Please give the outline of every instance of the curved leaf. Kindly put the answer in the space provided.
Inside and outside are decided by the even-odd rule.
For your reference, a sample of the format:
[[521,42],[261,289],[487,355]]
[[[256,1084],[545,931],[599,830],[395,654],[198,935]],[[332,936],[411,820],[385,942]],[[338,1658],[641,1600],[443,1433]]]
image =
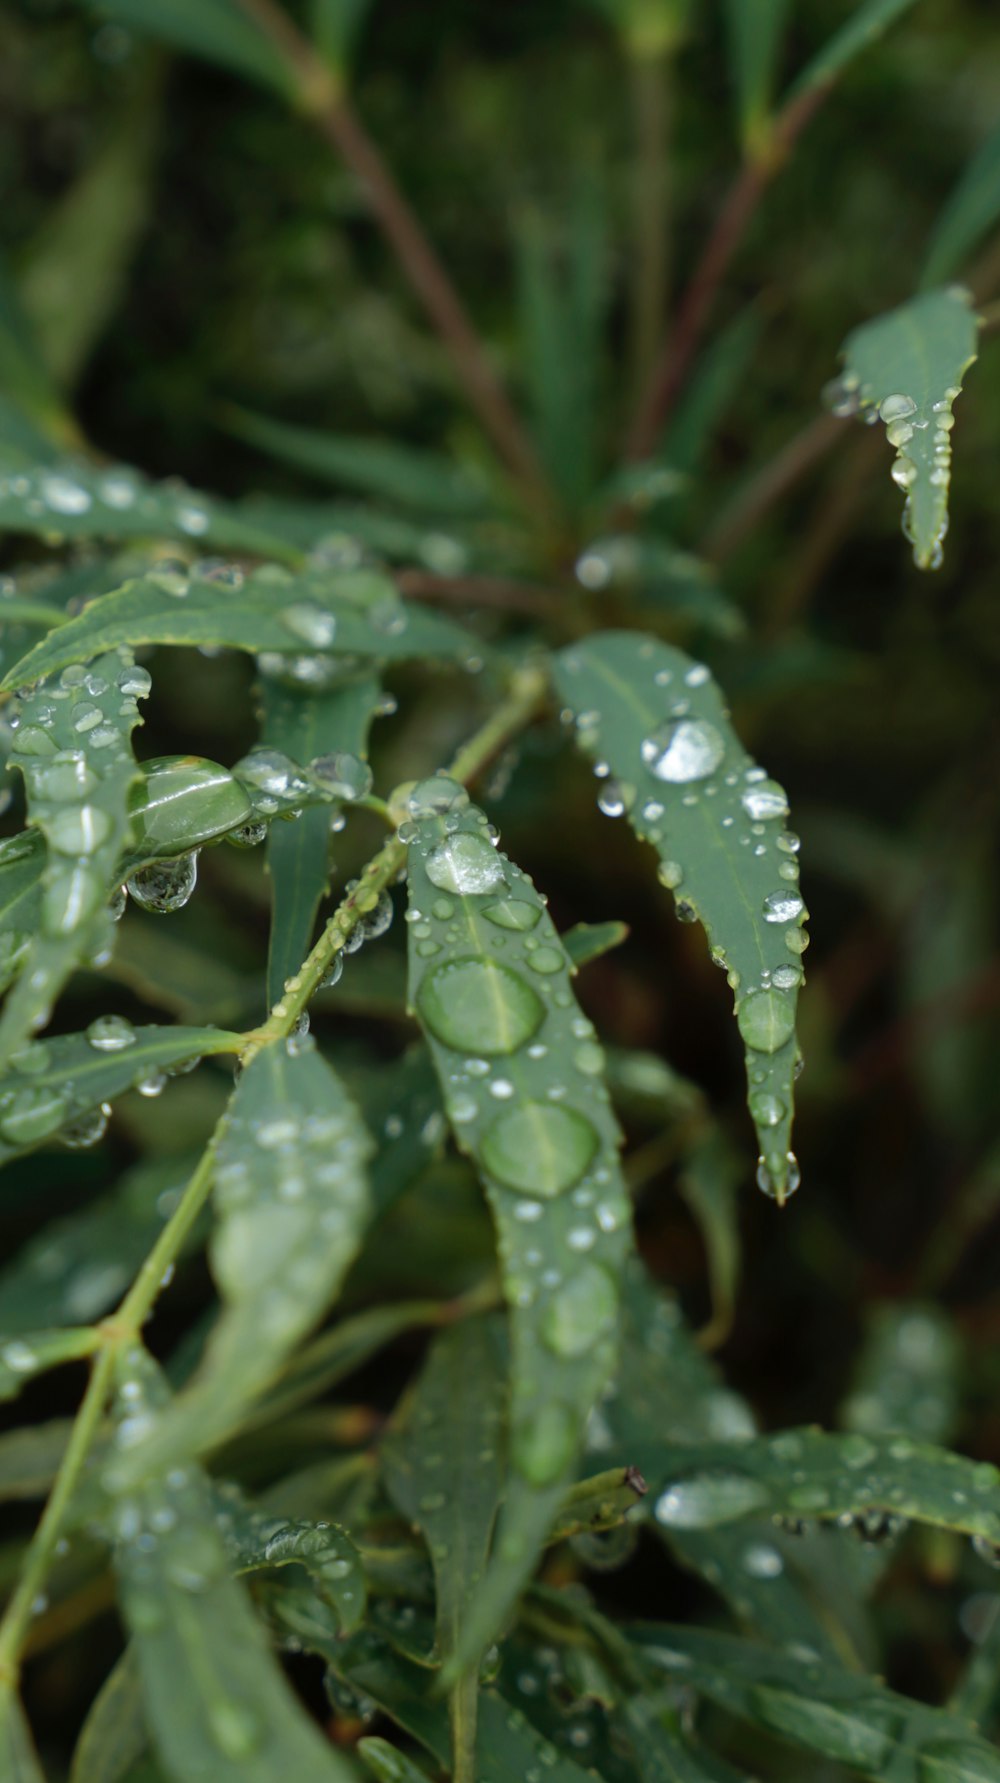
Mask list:
[[305,1570],[318,1595],[331,1607],[344,1634],[351,1633],[364,1619],[366,1604],[366,1584],[360,1556],[347,1533],[331,1523],[295,1522],[268,1514],[248,1504],[237,1490],[220,1487],[216,1489],[216,1526],[220,1530],[231,1564],[239,1574],[274,1569],[293,1564]]
[[977,356],[977,323],[968,292],[958,286],[921,294],[900,307],[852,331],[842,349],[844,372],[834,400],[839,412],[859,411],[885,422],[888,441],[897,451],[892,477],[906,493],[902,527],[913,548],[915,564],[922,569],[938,568],[948,521],[953,403],[961,391],[963,376]]
[[489,491],[457,462],[438,454],[374,438],[356,437],[288,425],[238,409],[230,409],[225,417],[230,431],[273,457],[332,483],[336,487],[349,489],[432,515],[457,518],[480,514],[489,506]]
[[417,606],[404,606],[391,582],[374,571],[292,573],[270,564],[243,579],[224,582],[196,572],[152,572],[90,602],[83,612],[49,634],[8,673],[3,686],[17,689],[80,659],[125,643],[131,646],[162,644],[222,647],[295,657],[327,655],[358,657],[369,662],[425,656],[468,660],[479,649],[474,638],[450,621]]
[[92,1354],[97,1345],[95,1333],[90,1327],[76,1329],[32,1330],[12,1338],[0,1330],[0,1400],[12,1399],[18,1395],[24,1386],[38,1375],[64,1363],[84,1358]]
[[783,790],[754,765],[734,733],[720,691],[705,668],[661,642],[633,632],[607,632],[561,652],[554,661],[555,683],[575,723],[577,743],[613,775],[618,787],[602,779],[603,799],[613,798],[639,836],[654,843],[661,858],[660,880],[676,892],[678,915],[703,921],[715,961],[726,968],[735,993],[737,1022],[745,1044],[750,1106],[762,1151],[760,1185],[781,1200],[797,1186],[797,1167],[789,1148],[797,1054],[795,1020],[807,912],[798,891],[797,839],[783,829],[789,811]]
[[69,1783],[124,1783],[134,1765],[148,1748],[149,1740],[139,1674],[134,1651],[130,1645],[115,1665],[92,1703],[75,1748]]
[[916,0],[850,0],[852,10],[844,23],[810,61],[792,84],[788,97],[793,98],[810,89],[830,84],[835,81],[852,60],[883,35],[886,30],[914,4]]
[[19,1700],[16,1695],[13,1684],[6,1682],[0,1685],[0,1775],[5,1783],[46,1783],[33,1745],[30,1731]]
[[1000,128],[996,128],[985,140],[969,162],[938,217],[932,232],[920,282],[923,287],[933,287],[953,276],[968,255],[1000,216]]
[[90,9],[138,34],[148,34],[172,46],[209,61],[229,71],[290,95],[295,80],[285,61],[239,0],[159,0],[153,14],[143,0],[84,0]]
[[630,1245],[630,1214],[617,1156],[618,1133],[602,1078],[603,1056],[570,991],[572,964],[530,879],[491,845],[485,820],[455,783],[442,775],[415,788],[409,804],[414,820],[400,832],[409,843],[409,997],[429,1042],[457,1143],[472,1158],[484,1182],[497,1229],[512,1332],[511,1472],[493,1560],[463,1633],[463,1659],[485,1646],[526,1578],[555,1513],[578,1448],[582,1422],[613,1365],[620,1273]]

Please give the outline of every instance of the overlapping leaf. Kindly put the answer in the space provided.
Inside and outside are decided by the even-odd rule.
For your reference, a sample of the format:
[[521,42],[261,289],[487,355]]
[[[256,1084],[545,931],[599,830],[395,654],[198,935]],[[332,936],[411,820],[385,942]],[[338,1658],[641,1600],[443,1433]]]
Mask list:
[[783,827],[789,810],[783,789],[751,761],[736,737],[719,690],[706,668],[659,641],[631,632],[608,632],[561,652],[555,661],[556,686],[574,722],[578,743],[601,767],[603,808],[625,814],[638,835],[654,844],[661,858],[660,880],[675,893],[679,916],[703,921],[715,961],[726,969],[735,994],[737,1022],[745,1045],[750,1107],[761,1147],[760,1186],[781,1200],[796,1187],[798,1171],[789,1148],[797,1054],[795,1020],[806,912],[798,889],[797,838]]
[[476,654],[476,641],[449,620],[424,609],[402,604],[391,582],[374,571],[292,573],[270,564],[243,579],[240,571],[224,580],[196,572],[154,571],[90,602],[83,613],[53,631],[10,670],[3,686],[18,689],[73,662],[120,645],[163,644],[226,647],[298,658],[331,655],[374,661],[424,657],[467,660]]
[[34,1330],[12,1337],[0,1329],[0,1400],[13,1399],[29,1381],[39,1374],[64,1363],[85,1357],[93,1352],[95,1341],[93,1331],[85,1327],[77,1329]]
[[284,1359],[327,1309],[356,1253],[370,1214],[364,1164],[371,1146],[354,1107],[335,1074],[313,1047],[276,1043],[257,1054],[240,1077],[215,1154],[215,1204],[217,1223],[210,1244],[210,1261],[224,1305],[195,1378],[147,1439],[118,1460],[122,1483],[138,1481],[175,1459],[218,1443],[277,1373]]
[[[230,1576],[223,1541],[216,1530],[208,1488],[197,1469],[169,1460],[161,1472],[154,1470],[137,1490],[112,1490],[111,1518],[115,1539],[114,1559],[123,1616],[133,1640],[151,1733],[169,1775],[182,1783],[195,1776],[214,1782],[271,1783],[276,1776],[294,1777],[298,1783],[335,1783],[352,1775],[349,1767],[320,1736],[290,1692],[241,1585]],[[115,1448],[122,1456],[159,1424],[168,1402],[155,1366],[138,1350],[122,1358],[117,1385]]]
[[134,1650],[130,1645],[109,1674],[91,1706],[74,1752],[70,1783],[123,1783],[149,1746],[149,1738],[143,1704],[141,1684]]
[[162,0],[152,15],[143,0],[86,0],[86,4],[98,15],[204,59],[228,71],[289,94],[292,84],[291,70],[252,16],[235,0]]
[[836,413],[860,412],[883,421],[889,442],[897,452],[891,475],[906,494],[902,528],[913,549],[915,563],[922,569],[938,568],[943,556],[943,541],[947,529],[954,403],[961,390],[963,377],[977,355],[977,322],[968,292],[957,286],[918,295],[898,308],[856,329],[847,338],[842,349],[844,370],[834,398]]
[[575,1459],[584,1419],[612,1366],[622,1263],[629,1250],[629,1209],[617,1157],[618,1134],[602,1079],[603,1055],[569,988],[572,965],[529,878],[492,846],[485,820],[455,783],[441,776],[417,786],[410,799],[412,822],[401,831],[408,843],[410,1000],[429,1041],[453,1132],[482,1177],[496,1223],[512,1334],[511,1472],[493,1560],[465,1627],[466,1656],[486,1642],[529,1573]]
[[216,1488],[216,1522],[233,1569],[240,1574],[296,1565],[306,1572],[319,1596],[331,1607],[344,1633],[351,1633],[365,1619],[366,1583],[360,1555],[346,1532],[332,1524],[295,1521],[269,1515],[249,1505],[238,1492]]
[[46,1783],[35,1751],[26,1719],[12,1684],[5,1682],[0,1687],[0,1775],[6,1783]]

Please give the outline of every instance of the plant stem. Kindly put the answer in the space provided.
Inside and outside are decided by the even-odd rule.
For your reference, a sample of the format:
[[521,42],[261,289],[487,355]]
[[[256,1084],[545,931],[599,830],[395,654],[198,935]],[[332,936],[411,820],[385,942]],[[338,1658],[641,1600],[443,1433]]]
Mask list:
[[739,488],[712,526],[702,543],[702,553],[716,563],[723,563],[752,531],[764,514],[777,502],[845,436],[845,424],[832,415],[823,414],[813,418]]
[[828,86],[813,87],[788,103],[774,121],[765,148],[753,159],[745,162],[731,185],[683,297],[671,335],[664,344],[647,391],[633,419],[626,441],[626,457],[637,462],[650,456],[684,382],[729,265],[770,182],[786,160],[793,145],[827,94]]
[[637,399],[652,371],[667,303],[669,272],[669,224],[670,178],[668,148],[670,122],[672,57],[670,48],[664,48],[654,55],[634,55],[629,59],[636,141],[636,163],[633,199],[635,274],[631,291],[632,358]]
[[373,211],[408,280],[445,345],[460,383],[490,438],[514,476],[529,506],[545,518],[552,510],[541,462],[489,361],[486,350],[444,266],[377,147],[344,92],[340,79],[274,0],[238,0],[242,8],[274,46],[294,78],[297,103],[362,184]]

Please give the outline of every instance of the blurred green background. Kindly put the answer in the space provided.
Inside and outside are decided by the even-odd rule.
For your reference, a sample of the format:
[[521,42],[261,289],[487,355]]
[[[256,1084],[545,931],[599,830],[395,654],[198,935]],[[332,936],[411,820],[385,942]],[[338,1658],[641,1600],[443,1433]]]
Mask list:
[[[961,1361],[932,1434],[997,1461],[1000,980],[995,892],[1000,814],[998,433],[1000,351],[989,333],[957,407],[951,529],[939,573],[913,569],[883,438],[846,423],[781,496],[754,513],[743,497],[787,444],[817,420],[845,333],[913,292],[934,221],[967,160],[1000,115],[1000,32],[993,4],[923,0],[851,67],[768,190],[728,275],[661,456],[685,478],[649,519],[649,532],[704,557],[747,630],[728,638],[664,606],[661,630],[713,664],[747,745],[789,789],[812,920],[796,1136],[804,1188],[783,1215],[752,1189],[753,1145],[725,979],[711,968],[700,929],[675,924],[650,856],[595,808],[591,776],[562,749],[555,728],[531,738],[488,804],[510,852],[551,896],[559,924],[623,917],[631,938],[581,978],[581,997],[609,1045],[650,1049],[701,1086],[746,1163],[738,1207],[744,1277],[723,1364],[770,1425],[832,1419],[850,1386],[864,1329],[887,1303],[936,1299],[958,1336]],[[252,493],[310,504],[355,499],[240,438],[236,408],[277,421],[432,448],[480,470],[491,454],[350,173],[279,96],[151,44],[65,0],[7,0],[0,11],[0,241],[5,275],[87,440],[99,454],[235,498]],[[354,49],[353,100],[453,275],[521,411],[540,406],[529,302],[532,254],[563,272],[591,232],[600,349],[579,367],[595,485],[613,474],[636,389],[637,80],[600,9],[577,0],[374,0]],[[267,925],[267,888],[259,858],[220,848],[206,854],[198,898],[167,926],[154,919],[113,981],[82,975],[64,1017],[68,1026],[110,1008],[148,1021],[169,1007],[251,1011]],[[739,135],[718,7],[696,3],[659,95],[667,148],[660,213],[669,288],[682,289],[739,160]],[[157,1105],[127,1099],[102,1152],[29,1161],[7,1173],[10,1242],[35,1228],[41,1178],[48,1211],[66,1209],[145,1148],[197,1144],[226,1087],[208,1068]],[[193,750],[231,763],[254,735],[250,669],[241,660],[162,654],[140,754]],[[376,728],[377,789],[436,764],[473,721],[476,689],[411,672],[395,681],[400,711]],[[668,1148],[645,1153],[639,1227],[650,1263],[701,1323],[710,1312],[704,1245]],[[400,923],[317,1018],[319,1036],[354,1063],[392,1055],[402,1035],[379,995],[402,943]],[[567,512],[557,551],[498,528],[495,570],[555,594],[559,627],[592,623],[571,563],[603,521],[587,496]],[[441,1289],[441,1257],[402,1220],[402,1237],[381,1247],[374,1291]],[[791,7],[780,88],[845,18],[845,0],[801,0]],[[456,1282],[489,1244],[482,1219],[466,1209],[452,1228]],[[987,240],[963,274],[986,306],[1000,297],[1000,246]],[[341,878],[364,857],[375,833],[359,822],[336,849]],[[491,610],[476,624],[518,647],[526,621]],[[41,549],[7,538],[0,565],[23,573]],[[40,1412],[73,1402],[62,1380],[37,1394]],[[905,1574],[890,1608],[901,1627],[914,1608]],[[358,1389],[388,1404],[400,1372]],[[923,1682],[904,1639],[899,1682]]]

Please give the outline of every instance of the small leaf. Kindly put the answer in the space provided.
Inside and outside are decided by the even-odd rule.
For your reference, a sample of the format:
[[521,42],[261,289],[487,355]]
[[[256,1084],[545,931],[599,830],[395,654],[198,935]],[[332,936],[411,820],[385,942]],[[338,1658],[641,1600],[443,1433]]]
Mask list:
[[294,74],[249,12],[235,0],[159,0],[153,15],[143,0],[84,0],[89,9],[131,31],[144,34],[220,66],[231,73],[247,78],[290,97],[294,89]]
[[[440,518],[477,516],[489,507],[489,491],[457,462],[434,453],[373,438],[356,437],[292,426],[238,409],[230,409],[225,417],[230,431],[273,457],[339,486]],[[345,0],[334,0],[334,4],[341,7]]]
[[83,665],[76,662],[56,678],[40,683],[20,700],[12,759],[25,779],[28,821],[42,832],[49,852],[41,877],[40,929],[28,948],[20,979],[10,993],[0,1021],[0,1064],[5,1064],[30,1033],[49,1018],[53,1002],[75,966],[107,945],[111,923],[106,903],[116,886],[116,868],[128,834],[128,791],[139,773],[130,744],[131,732],[140,721],[136,699],[149,693],[149,675],[136,669],[131,654],[123,649]]
[[466,1614],[483,1580],[504,1480],[504,1424],[506,1408],[506,1355],[495,1321],[481,1319],[464,1322],[438,1337],[416,1384],[380,1451],[389,1494],[407,1519],[423,1534],[433,1563],[436,1589],[437,1655],[447,1667],[463,1654],[467,1670],[455,1681],[451,1697],[453,1767],[459,1776],[475,1776],[479,1653],[468,1652],[464,1635]]
[[562,943],[576,970],[597,959],[621,945],[627,940],[629,932],[627,925],[619,920],[593,924],[579,923],[563,935]]
[[[351,1769],[324,1740],[292,1696],[241,1585],[229,1576],[224,1548],[215,1527],[207,1485],[196,1467],[182,1467],[172,1458],[162,1473],[152,1473],[138,1491],[113,1495],[114,1558],[123,1616],[132,1636],[151,1732],[170,1775],[179,1781],[200,1776],[217,1783],[272,1783],[275,1777],[295,1778],[296,1783],[349,1783]],[[159,1427],[168,1396],[153,1362],[134,1349],[119,1364],[116,1445],[123,1453],[141,1432]]]
[[617,1156],[618,1134],[602,1079],[603,1056],[569,989],[572,965],[531,881],[490,843],[485,820],[454,781],[440,775],[415,787],[402,837],[408,842],[410,1000],[427,1036],[455,1137],[482,1177],[497,1228],[512,1335],[511,1473],[493,1561],[465,1624],[463,1659],[483,1649],[522,1586],[556,1511],[578,1448],[582,1424],[613,1364],[620,1270],[629,1248],[630,1211]]
[[[327,803],[304,811],[295,822],[272,824],[268,835],[267,862],[272,884],[272,915],[268,962],[268,1003],[273,1006],[280,996],[286,980],[298,970],[310,946],[320,901],[328,888],[331,811]],[[380,689],[376,678],[349,679],[317,693],[295,692],[268,675],[262,685],[263,711],[262,746],[275,748],[300,764],[341,751],[363,760],[367,758],[369,729],[379,703]]]
[[243,1043],[242,1036],[214,1028],[133,1027],[124,1017],[97,1017],[86,1032],[28,1044],[13,1056],[13,1069],[0,1075],[0,1162],[64,1133],[71,1139],[74,1128],[129,1089],[154,1081],[180,1066],[212,1054],[237,1052]]
[[233,648],[292,657],[326,655],[360,657],[369,661],[400,660],[415,656],[467,659],[478,647],[475,640],[452,622],[416,606],[404,606],[392,583],[375,571],[291,573],[271,565],[232,585],[199,573],[154,572],[90,602],[85,611],[48,635],[17,664],[3,683],[8,689],[22,687],[79,659],[120,645],[167,644]]
[[402,1751],[384,1739],[372,1736],[359,1740],[357,1748],[358,1754],[379,1783],[427,1783],[427,1774]]
[[0,1400],[14,1399],[26,1384],[38,1375],[64,1363],[81,1359],[91,1355],[97,1346],[97,1337],[90,1327],[49,1330],[34,1329],[14,1337],[0,1332]]
[[960,393],[964,375],[977,356],[977,324],[968,293],[958,286],[919,295],[896,309],[852,331],[842,349],[844,372],[835,392],[835,406],[882,420],[897,455],[892,471],[894,481],[907,493],[901,528],[913,547],[915,564],[922,569],[938,568],[943,556],[942,544],[947,528],[954,401]]
[[792,0],[726,0],[725,14],[729,46],[729,58],[737,94],[741,134],[744,147],[752,154],[766,138],[766,129],[771,111],[776,78]]
[[332,1301],[357,1250],[369,1218],[369,1202],[363,1166],[371,1146],[355,1110],[335,1074],[315,1050],[275,1043],[258,1053],[244,1071],[233,1095],[215,1155],[215,1228],[210,1244],[210,1262],[223,1304],[198,1373],[146,1441],[127,1451],[115,1464],[122,1485],[138,1482],[169,1462],[219,1444],[278,1372],[283,1362]]
[[123,1783],[148,1747],[149,1741],[139,1673],[133,1648],[129,1646],[106,1679],[90,1708],[75,1749],[69,1783]]
[[998,1783],[1000,1760],[996,1748],[979,1738],[966,1721],[888,1690],[868,1677],[842,1669],[828,1659],[821,1664],[730,1636],[681,1627],[647,1624],[629,1630],[637,1648],[653,1673],[676,1682],[679,1671],[687,1685],[736,1715],[797,1746],[843,1764],[863,1776],[892,1783]]
[[233,1569],[241,1574],[294,1565],[306,1571],[316,1592],[331,1607],[344,1634],[352,1633],[364,1619],[366,1604],[366,1584],[360,1556],[346,1532],[329,1523],[294,1522],[268,1514],[248,1504],[235,1489],[217,1488],[217,1521]]
[[793,83],[786,97],[794,98],[807,91],[834,82],[855,57],[879,39],[892,24],[914,5],[915,0],[852,0],[853,9],[845,22],[809,62]]
[[796,1063],[795,1014],[805,936],[802,926],[807,914],[797,886],[796,838],[783,828],[789,811],[784,790],[752,763],[735,735],[720,692],[706,669],[662,643],[634,632],[607,632],[560,652],[554,663],[557,691],[574,716],[578,744],[590,755],[610,765],[621,805],[637,835],[654,843],[661,857],[660,880],[676,893],[678,916],[703,921],[715,961],[726,968],[736,997],[736,1019],[745,1045],[750,1107],[761,1147],[760,1186],[781,1200],[797,1186],[798,1170],[789,1148]]
[[932,288],[953,277],[969,254],[1000,216],[1000,128],[996,128],[986,139],[970,160],[942,209],[933,228],[920,282],[923,288]]

